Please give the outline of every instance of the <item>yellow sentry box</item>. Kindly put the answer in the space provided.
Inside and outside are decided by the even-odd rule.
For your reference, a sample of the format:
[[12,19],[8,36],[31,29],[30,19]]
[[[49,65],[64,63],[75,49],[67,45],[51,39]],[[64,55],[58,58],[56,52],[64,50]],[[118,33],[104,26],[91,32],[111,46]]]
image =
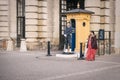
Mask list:
[[75,21],[76,27],[75,32],[76,30],[75,35],[76,33],[75,37],[76,36],[75,43],[76,47],[75,45],[75,51],[78,52],[80,51],[80,45],[81,41],[83,43],[85,43],[89,35],[90,29],[90,22],[91,14],[95,13],[87,10],[79,9],[73,9],[75,10],[66,11],[65,13],[67,17],[67,21],[70,21],[74,19]]

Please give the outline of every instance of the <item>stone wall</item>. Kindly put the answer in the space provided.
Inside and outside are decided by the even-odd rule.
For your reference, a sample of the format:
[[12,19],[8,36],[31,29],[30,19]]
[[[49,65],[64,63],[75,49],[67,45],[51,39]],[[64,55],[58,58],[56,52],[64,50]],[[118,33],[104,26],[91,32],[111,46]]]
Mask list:
[[[42,43],[46,43],[49,39],[50,40],[52,45],[57,46],[59,45],[59,15],[60,7],[59,9],[60,0],[25,0],[26,5],[25,5],[26,29],[26,39],[28,48],[34,48],[36,49],[41,47],[37,47],[41,45],[44,46],[44,44],[40,44]],[[119,47],[118,40],[119,42],[119,38],[118,36],[120,31],[119,28],[119,17],[117,16],[120,16],[119,13],[119,0],[90,0],[85,0],[85,9],[88,10],[95,12],[96,13],[92,15],[91,22],[91,30],[93,30],[97,31],[100,29],[104,29],[107,31],[112,31],[112,37],[113,41],[114,39],[116,40],[112,42],[115,43],[115,47]],[[16,35],[17,27],[16,22],[16,0],[0,0],[0,38],[6,38],[11,37],[15,39],[16,39],[17,36]],[[116,10],[115,7],[115,1],[116,1]],[[114,31],[115,33],[115,38],[114,35]],[[116,19],[115,16],[115,14],[116,15]],[[115,24],[116,22],[116,26]],[[116,11],[116,14],[115,13]]]
[[9,34],[9,13],[8,15],[9,11],[9,0],[0,0],[0,38],[8,38]]
[[[91,20],[91,27],[90,25],[91,29],[91,30],[98,31],[100,29],[104,29],[106,31],[111,31],[111,40],[112,52],[114,52],[114,48],[113,50],[114,44],[114,39],[115,25],[115,0],[85,0],[85,9],[88,10],[95,12],[96,13],[92,15]],[[108,34],[104,34],[106,35],[104,36],[108,38],[110,36]]]
[[115,18],[116,23],[115,21],[116,24],[115,29],[115,49],[116,53],[119,53],[120,55],[120,16],[119,18],[120,14],[120,8],[119,10],[120,6],[120,1],[118,0],[116,0],[116,10],[115,11],[116,15],[115,13],[116,20]]
[[32,49],[35,48],[35,47],[38,43],[37,36],[38,38],[38,0],[26,0],[25,4],[26,2],[25,7],[25,11],[26,23],[25,21],[26,25],[26,35],[25,33],[26,37],[26,40],[28,49]]
[[101,20],[100,22],[101,16],[100,17],[101,13],[101,1],[99,0],[94,1],[96,0],[85,0],[85,9],[88,10],[93,11],[95,14],[92,15],[91,20],[91,27],[90,25],[91,29],[91,30],[98,31],[99,28],[100,30],[100,26]]
[[[52,38],[50,38],[50,39],[54,47],[59,45],[59,26],[60,28],[59,23],[60,23],[59,20],[59,10],[60,12],[59,7],[60,0],[52,0],[51,3],[51,4],[49,3],[47,3],[51,5],[52,4],[53,4],[51,8],[52,9],[48,8],[48,12],[51,12],[49,13],[51,14],[48,13],[48,27],[52,29],[47,29],[52,31],[48,31],[50,34],[47,35]],[[47,0],[49,1],[51,0]],[[48,5],[48,7],[49,7],[49,6]],[[51,17],[51,18],[50,19],[50,17]],[[51,24],[51,25],[50,26],[50,24]],[[51,35],[53,36],[50,36]]]
[[113,8],[110,6],[114,4],[111,2],[109,1],[111,0],[95,0],[97,1],[91,0],[85,0],[85,9],[88,10],[95,12],[96,13],[92,15],[91,20],[91,30],[98,31],[100,29],[105,29],[106,31],[110,31],[111,30],[110,25],[110,20],[111,18],[110,17],[114,14],[110,14],[111,9],[113,12]]
[[10,36],[12,39],[16,39],[17,35],[16,31],[17,32],[16,28],[17,30],[17,23],[16,19],[17,21],[16,15],[17,17],[16,10],[17,10],[16,7],[16,0],[9,0],[9,16],[10,14],[9,19],[9,24],[10,32]]
[[59,7],[58,3],[59,5],[59,0],[26,0],[26,37],[27,41],[26,39],[28,46],[28,48],[44,48],[45,50],[47,42],[47,41],[51,41],[52,45],[58,45],[59,43]]

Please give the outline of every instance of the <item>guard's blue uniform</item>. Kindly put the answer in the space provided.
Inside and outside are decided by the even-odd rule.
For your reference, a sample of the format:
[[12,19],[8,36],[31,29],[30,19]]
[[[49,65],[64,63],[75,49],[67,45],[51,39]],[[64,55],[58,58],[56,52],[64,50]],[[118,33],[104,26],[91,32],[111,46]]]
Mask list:
[[66,35],[65,40],[66,49],[68,49],[68,45],[69,45],[71,49],[72,45],[72,33],[74,32],[74,28],[70,27],[66,27],[64,34]]

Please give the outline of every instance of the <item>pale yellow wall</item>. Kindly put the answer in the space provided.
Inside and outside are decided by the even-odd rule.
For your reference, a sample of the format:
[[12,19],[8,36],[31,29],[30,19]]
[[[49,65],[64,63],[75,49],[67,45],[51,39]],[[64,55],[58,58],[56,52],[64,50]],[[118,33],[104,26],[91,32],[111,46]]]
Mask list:
[[[67,21],[70,21],[70,19],[75,19],[76,23],[76,47],[75,51],[78,52],[79,52],[80,48],[80,43],[83,43],[84,44],[88,38],[88,37],[90,30],[90,14],[78,13],[75,13],[71,14],[67,14]],[[86,24],[85,27],[83,27],[83,22],[87,23]]]

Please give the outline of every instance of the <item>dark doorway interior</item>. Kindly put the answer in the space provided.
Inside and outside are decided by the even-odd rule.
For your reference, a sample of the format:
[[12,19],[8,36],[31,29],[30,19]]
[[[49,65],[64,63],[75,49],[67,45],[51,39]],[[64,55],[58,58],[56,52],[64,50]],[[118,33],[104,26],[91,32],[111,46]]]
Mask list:
[[76,24],[75,19],[71,19],[71,25],[74,29],[74,30],[72,34],[72,45],[71,50],[74,51],[75,47],[76,35],[75,30],[76,32]]

